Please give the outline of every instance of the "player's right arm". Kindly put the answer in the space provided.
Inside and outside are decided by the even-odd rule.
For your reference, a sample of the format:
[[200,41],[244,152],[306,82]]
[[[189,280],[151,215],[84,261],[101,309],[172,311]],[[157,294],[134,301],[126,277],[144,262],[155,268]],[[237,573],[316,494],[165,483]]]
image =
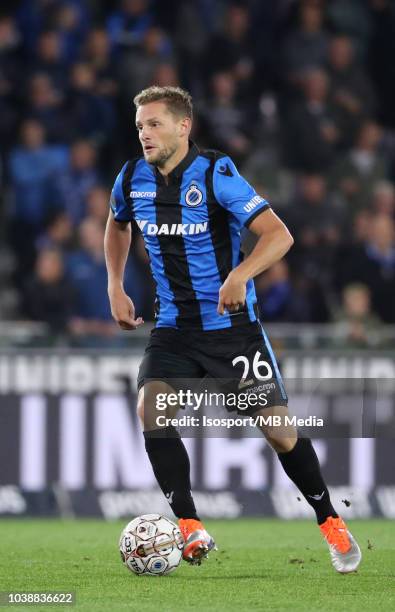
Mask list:
[[131,236],[130,211],[124,199],[122,191],[122,183],[123,169],[116,179],[111,195],[110,210],[105,233],[104,244],[105,256],[108,278],[108,292],[112,316],[121,328],[125,330],[133,330],[143,323],[142,317],[135,318],[135,310],[133,302],[124,290],[123,282],[126,263],[131,243]]

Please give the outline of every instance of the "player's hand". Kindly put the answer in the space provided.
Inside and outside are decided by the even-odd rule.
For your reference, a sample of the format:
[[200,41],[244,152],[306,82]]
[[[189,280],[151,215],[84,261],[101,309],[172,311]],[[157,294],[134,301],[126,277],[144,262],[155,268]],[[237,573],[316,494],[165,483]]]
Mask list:
[[135,308],[132,301],[122,288],[115,289],[109,289],[109,296],[112,316],[122,330],[134,330],[142,324],[144,323],[142,317],[135,318]]
[[219,300],[217,310],[219,314],[223,315],[226,309],[230,313],[237,312],[241,306],[245,305],[246,295],[246,282],[240,278],[234,270],[228,276],[224,283],[219,290]]

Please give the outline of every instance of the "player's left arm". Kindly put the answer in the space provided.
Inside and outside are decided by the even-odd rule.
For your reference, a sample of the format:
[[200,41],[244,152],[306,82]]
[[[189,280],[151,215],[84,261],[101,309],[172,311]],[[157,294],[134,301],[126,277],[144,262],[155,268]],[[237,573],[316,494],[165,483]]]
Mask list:
[[254,248],[248,257],[234,269],[230,273],[221,288],[219,294],[218,313],[223,314],[225,310],[231,311],[237,311],[239,307],[245,303],[246,295],[246,282],[269,268],[283,257],[291,247],[294,241],[288,229],[271,208],[267,208],[251,221],[249,229],[258,236],[258,240]]
[[258,236],[258,240],[253,250],[247,258],[229,273],[219,292],[218,312],[222,314],[226,311],[235,312],[245,303],[246,295],[246,283],[281,259],[293,244],[293,238],[285,225],[272,210],[267,201],[258,195],[253,188],[238,172],[230,157],[224,157],[216,162],[213,180],[214,192],[219,203],[230,212],[239,223],[240,227],[244,226]]

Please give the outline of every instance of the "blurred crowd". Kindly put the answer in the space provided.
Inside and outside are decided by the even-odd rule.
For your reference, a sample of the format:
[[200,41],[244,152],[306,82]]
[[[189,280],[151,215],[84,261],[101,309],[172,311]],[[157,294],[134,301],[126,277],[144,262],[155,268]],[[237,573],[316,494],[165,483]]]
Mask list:
[[[255,280],[263,322],[336,322],[349,345],[363,346],[384,323],[395,324],[395,9],[392,0],[278,0],[274,2],[217,0],[35,0],[3,1],[0,10],[0,57],[1,225],[2,243],[0,271],[1,317],[46,321],[54,334],[114,336],[115,331],[106,296],[106,275],[103,251],[103,238],[111,186],[124,161],[140,152],[134,122],[133,95],[150,84],[183,86],[193,94],[195,106],[194,140],[202,147],[217,148],[232,156],[243,175],[266,197],[293,233],[296,243],[288,257]],[[127,266],[126,287],[143,319],[153,320],[153,292],[146,254],[137,230],[133,228],[134,247]]]

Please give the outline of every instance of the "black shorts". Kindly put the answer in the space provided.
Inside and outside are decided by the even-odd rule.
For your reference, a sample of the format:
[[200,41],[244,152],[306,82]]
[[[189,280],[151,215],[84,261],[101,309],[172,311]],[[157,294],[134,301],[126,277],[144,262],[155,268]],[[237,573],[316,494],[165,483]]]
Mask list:
[[175,389],[190,387],[193,382],[197,383],[210,380],[223,390],[237,394],[254,394],[265,398],[263,403],[259,401],[257,407],[250,407],[241,411],[236,407],[227,407],[228,410],[236,410],[241,414],[251,415],[264,407],[287,406],[288,399],[275,357],[268,339],[260,323],[258,321],[236,327],[217,330],[202,331],[168,328],[153,328],[138,374],[138,390],[149,380],[163,380]]

